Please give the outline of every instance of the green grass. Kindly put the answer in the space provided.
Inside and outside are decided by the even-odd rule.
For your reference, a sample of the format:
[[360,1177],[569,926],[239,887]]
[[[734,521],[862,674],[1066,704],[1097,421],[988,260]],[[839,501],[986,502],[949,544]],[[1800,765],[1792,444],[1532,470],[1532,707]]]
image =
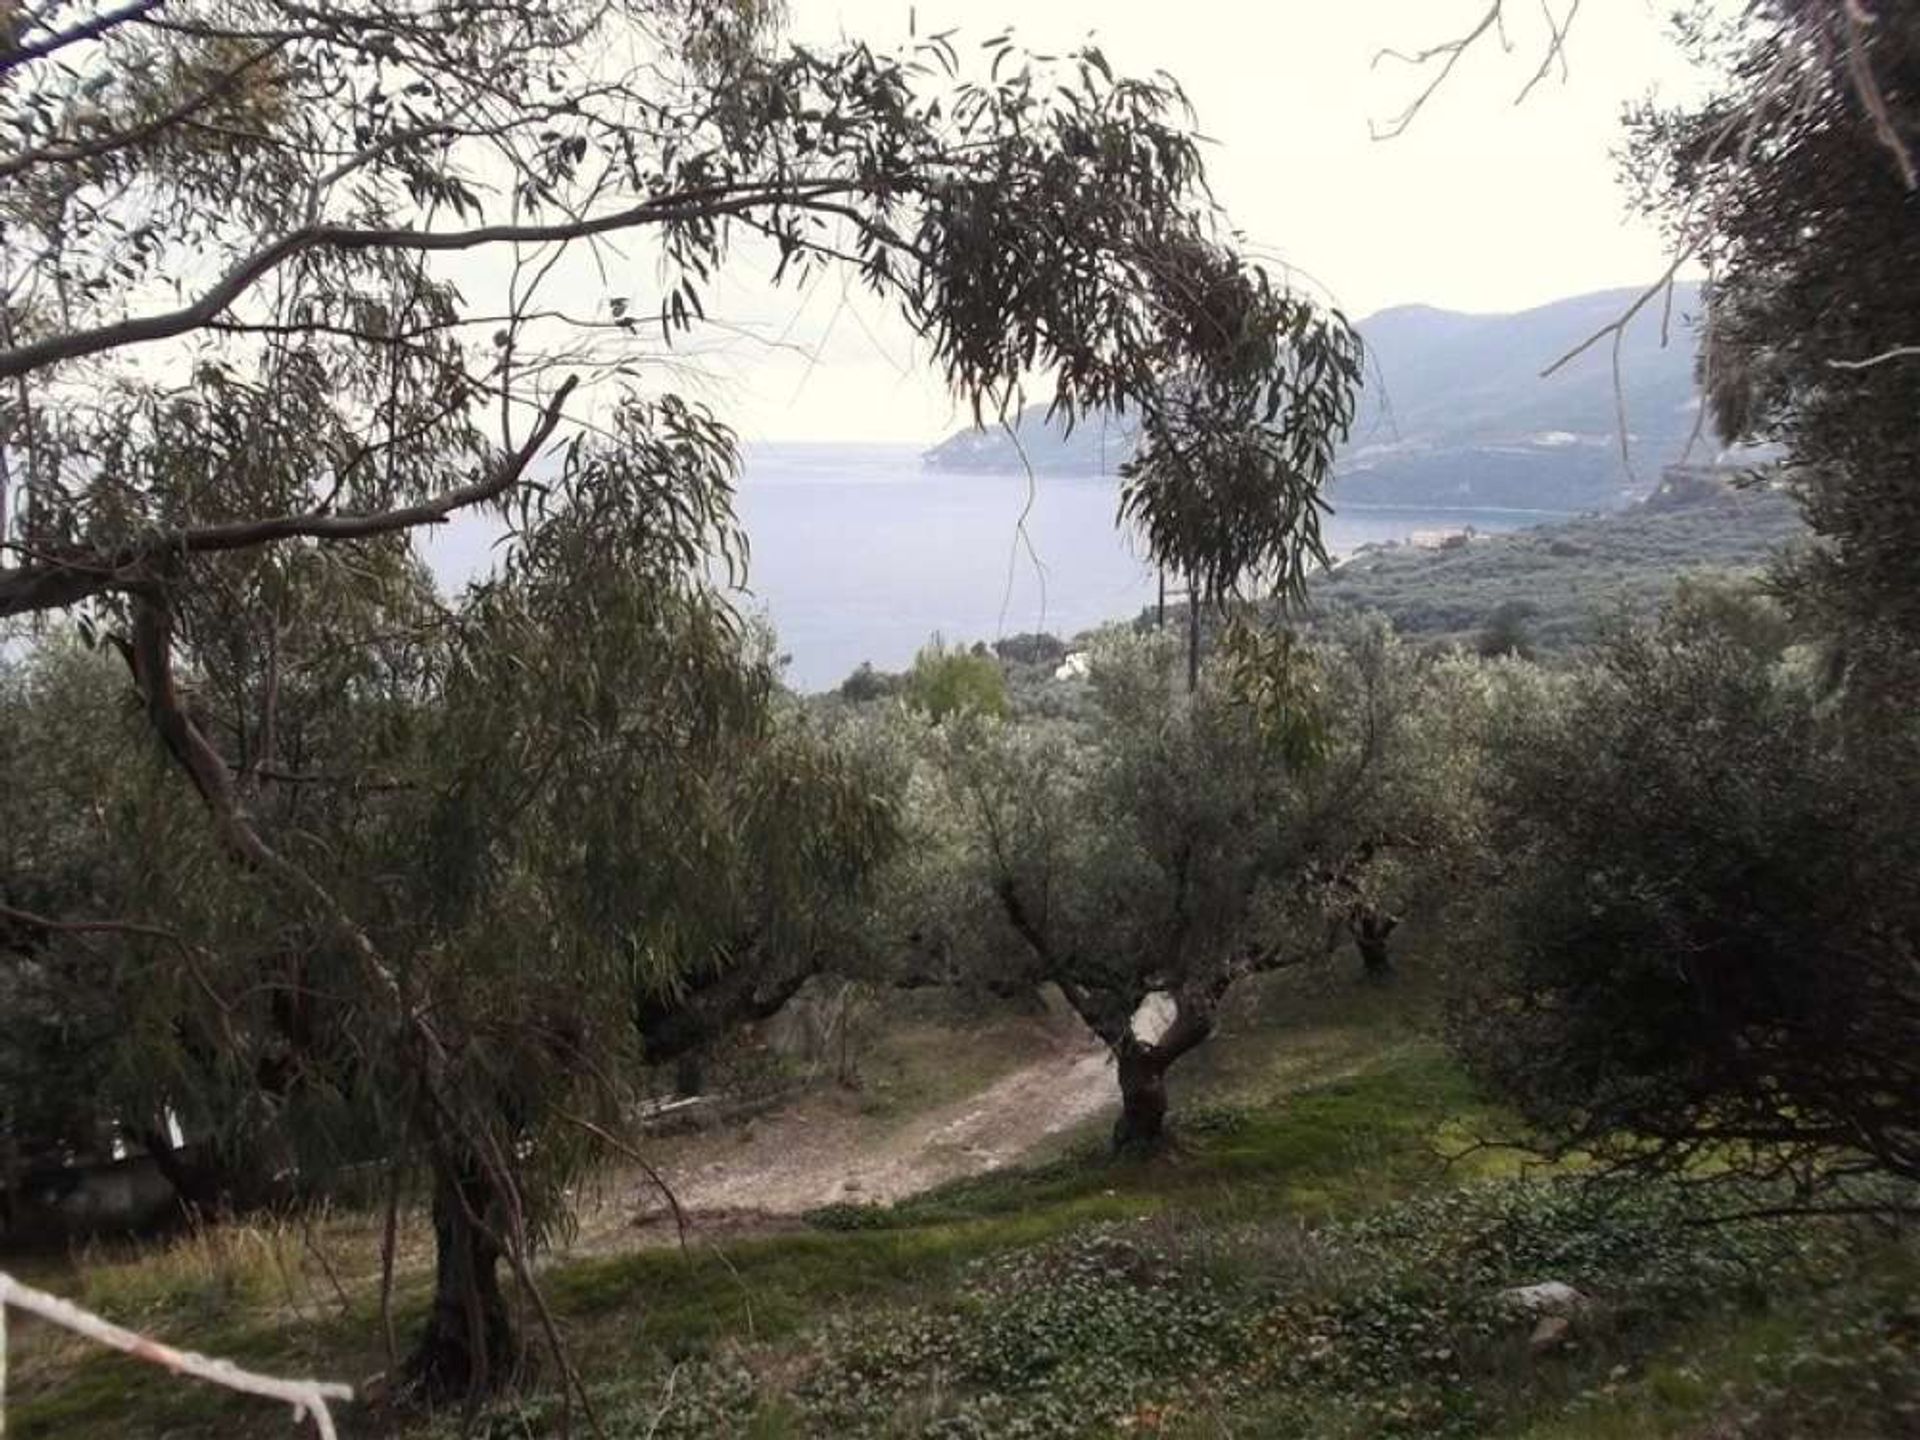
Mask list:
[[747,1242],[723,1250],[653,1251],[572,1265],[549,1279],[549,1297],[561,1314],[577,1320],[630,1316],[629,1337],[677,1357],[728,1336],[781,1339],[830,1306],[895,1302],[947,1284],[970,1262],[1005,1251],[1037,1245],[1091,1224],[1144,1219],[1175,1211],[1189,1218],[1242,1218],[1279,1213],[1329,1214],[1441,1176],[1442,1164],[1428,1141],[1438,1123],[1470,1101],[1463,1081],[1436,1050],[1386,1057],[1376,1071],[1302,1094],[1277,1112],[1204,1112],[1176,1155],[1156,1161],[1114,1161],[1088,1150],[1044,1166],[1003,1171],[950,1184],[888,1209],[839,1206],[820,1216],[821,1232]]

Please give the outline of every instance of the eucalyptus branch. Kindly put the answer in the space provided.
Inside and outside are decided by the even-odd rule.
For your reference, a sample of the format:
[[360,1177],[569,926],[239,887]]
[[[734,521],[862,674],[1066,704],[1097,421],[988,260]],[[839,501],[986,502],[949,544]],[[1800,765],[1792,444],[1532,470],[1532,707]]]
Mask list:
[[63,920],[0,904],[0,918],[28,929],[50,934],[95,935],[122,935],[161,940],[179,948],[190,948],[187,941],[178,932],[165,927],[147,923],[112,919]]
[[1462,59],[1489,33],[1499,33],[1503,47],[1511,48],[1503,30],[1505,0],[1492,0],[1480,19],[1467,31],[1451,39],[1412,53],[1390,48],[1383,49],[1374,56],[1373,65],[1376,69],[1384,60],[1395,60],[1419,71],[1437,64],[1437,70],[1407,106],[1384,124],[1371,126],[1374,140],[1395,139],[1408,130],[1431,99],[1446,82]]
[[75,44],[97,40],[126,24],[150,15],[161,8],[166,0],[132,0],[117,10],[104,11],[84,21],[35,41],[0,50],[0,76],[28,63],[46,58]]
[[177,931],[151,923],[113,919],[60,919],[6,905],[0,904],[0,919],[19,927],[45,935],[70,935],[80,937],[115,935],[157,940],[170,946],[181,959],[195,985],[219,1017],[223,1036],[237,1053],[239,1046],[230,1021],[237,1003],[221,995],[208,976],[202,963],[206,953]]
[[268,274],[309,251],[451,253],[505,244],[565,241],[666,223],[716,220],[767,208],[816,209],[848,214],[844,207],[828,207],[826,197],[867,192],[872,181],[827,179],[700,187],[597,216],[555,223],[499,224],[452,231],[322,224],[293,231],[242,258],[196,300],[175,310],[48,336],[0,351],[0,379],[27,374],[54,364],[187,334],[216,319]]
[[576,382],[570,378],[557,389],[526,441],[479,479],[411,505],[365,514],[330,514],[318,511],[197,527],[168,533],[110,551],[46,555],[41,563],[0,571],[0,617],[66,607],[94,595],[151,584],[159,568],[188,556],[244,550],[295,538],[334,542],[367,539],[445,521],[455,512],[495,499],[514,485],[557,428]]
[[286,42],[274,41],[249,54],[186,99],[130,127],[84,141],[53,142],[0,157],[0,180],[6,180],[34,167],[71,165],[126,150],[162,135],[175,126],[189,120],[220,98],[237,79],[280,52]]

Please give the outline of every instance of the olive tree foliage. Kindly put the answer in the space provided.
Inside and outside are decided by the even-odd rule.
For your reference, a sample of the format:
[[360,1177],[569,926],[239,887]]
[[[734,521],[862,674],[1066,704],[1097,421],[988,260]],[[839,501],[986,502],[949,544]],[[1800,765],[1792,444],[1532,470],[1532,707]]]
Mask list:
[[[962,973],[1003,991],[1051,982],[1115,1057],[1122,1102],[1115,1145],[1149,1150],[1164,1141],[1168,1068],[1212,1034],[1224,997],[1242,978],[1323,957],[1337,944],[1357,906],[1382,900],[1388,854],[1417,842],[1409,729],[1418,677],[1416,662],[1382,626],[1312,651],[1293,641],[1285,696],[1260,695],[1224,665],[1208,667],[1194,693],[1185,692],[1179,656],[1164,636],[1110,637],[1092,665],[1093,713],[1084,723],[955,721],[939,730],[909,811],[926,817],[911,878],[931,919],[926,937]],[[1156,994],[1168,998],[1171,1020],[1158,1035],[1135,1028],[1142,1004]]]
[[1750,598],[1743,616],[1722,591],[1682,594],[1659,623],[1615,634],[1592,664],[1526,705],[1505,708],[1489,731],[1489,833],[1499,838],[1481,887],[1482,925],[1461,932],[1468,982],[1454,1034],[1470,1064],[1537,1127],[1548,1149],[1590,1151],[1609,1164],[1782,1185],[1784,1204],[1879,1203],[1859,1186],[1868,1175],[1920,1178],[1920,1075],[1910,1042],[1920,1015],[1913,961],[1920,928],[1920,886],[1910,804],[1916,776],[1912,751],[1867,754],[1823,690],[1811,647],[1785,644],[1769,601]]
[[[999,39],[968,55],[939,35],[886,55],[862,45],[782,47],[774,8],[748,0],[447,0],[129,0],[8,9],[0,30],[5,149],[0,155],[0,619],[65,614],[124,659],[151,735],[206,822],[197,842],[150,856],[149,882],[32,922],[45,945],[83,925],[160,925],[155,962],[176,982],[216,954],[214,1039],[180,1043],[251,1086],[266,1128],[336,1095],[378,1107],[370,1142],[432,1175],[441,1285],[414,1373],[430,1383],[488,1383],[507,1347],[496,1259],[518,1274],[600,1122],[584,1111],[581,1076],[615,1081],[632,1020],[664,1046],[658,997],[724,974],[744,955],[791,957],[801,864],[859,873],[881,837],[867,786],[803,743],[770,737],[768,681],[707,586],[710,563],[743,558],[730,518],[731,436],[679,394],[674,346],[699,337],[721,273],[803,285],[834,269],[897,308],[941,373],[978,412],[1007,413],[1041,374],[1066,418],[1126,408],[1147,437],[1150,547],[1189,569],[1218,543],[1223,574],[1310,543],[1311,493],[1350,410],[1357,346],[1347,326],[1242,260],[1206,193],[1198,142],[1173,83],[1117,78],[1096,50],[1042,62]],[[510,528],[499,576],[450,609],[430,594],[408,552],[409,531],[490,507]],[[1207,458],[1228,453],[1268,457],[1231,483],[1251,539],[1193,522],[1181,485],[1229,483]],[[267,1069],[249,1057],[266,1034],[287,1052]]]

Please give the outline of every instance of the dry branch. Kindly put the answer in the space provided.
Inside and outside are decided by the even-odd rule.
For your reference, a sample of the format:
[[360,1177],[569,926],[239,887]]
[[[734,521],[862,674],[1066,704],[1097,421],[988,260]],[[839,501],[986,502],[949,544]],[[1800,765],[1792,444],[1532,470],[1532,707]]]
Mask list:
[[1920,345],[1900,345],[1862,359],[1853,360],[1829,359],[1826,363],[1830,368],[1846,371],[1857,371],[1871,369],[1904,358],[1920,358]]
[[[1392,47],[1380,50],[1372,60],[1376,69],[1383,61],[1394,60],[1418,72],[1431,72],[1425,85],[1402,110],[1385,122],[1371,125],[1375,140],[1394,139],[1409,129],[1436,93],[1446,84],[1458,64],[1490,34],[1495,35],[1505,51],[1515,49],[1506,29],[1507,0],[1493,0],[1477,22],[1454,38],[1409,53]],[[1548,0],[1541,0],[1541,9],[1549,33],[1537,67],[1516,96],[1514,104],[1522,104],[1556,67],[1566,76],[1566,40],[1582,8],[1583,0],[1570,0],[1564,13],[1556,14]]]
[[[243,1370],[232,1362],[174,1348],[100,1318],[69,1302],[19,1282],[6,1272],[0,1272],[0,1316],[9,1305],[82,1337],[177,1374],[188,1375],[240,1393],[267,1398],[292,1407],[296,1425],[311,1418],[321,1440],[335,1440],[336,1433],[328,1401],[351,1401],[354,1393],[348,1385],[310,1380],[287,1380]],[[0,1434],[4,1434],[4,1391],[0,1389]],[[4,1330],[0,1328],[0,1357],[4,1356]],[[4,1359],[0,1358],[0,1385],[4,1382]]]

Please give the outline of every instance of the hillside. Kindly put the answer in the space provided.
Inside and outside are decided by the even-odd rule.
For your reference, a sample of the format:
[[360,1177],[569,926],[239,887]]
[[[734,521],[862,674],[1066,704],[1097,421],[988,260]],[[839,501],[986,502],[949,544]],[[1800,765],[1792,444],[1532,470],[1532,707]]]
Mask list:
[[1671,595],[1676,577],[1691,572],[1752,572],[1763,568],[1777,550],[1806,536],[1797,504],[1781,491],[1722,491],[1711,499],[1685,504],[1640,503],[1622,512],[1594,515],[1498,536],[1476,536],[1455,547],[1431,550],[1408,546],[1368,547],[1313,584],[1311,602],[1323,614],[1376,611],[1387,615],[1402,634],[1468,642],[1503,608],[1523,619],[1531,644],[1546,651],[1590,641],[1608,617],[1623,612],[1648,617]]
[[[1334,499],[1351,503],[1577,509],[1612,508],[1628,502],[1685,449],[1695,416],[1689,317],[1699,301],[1695,286],[1677,289],[1667,344],[1662,345],[1662,315],[1652,306],[1629,327],[1621,351],[1621,384],[1632,438],[1633,479],[1621,465],[1610,349],[1598,345],[1547,380],[1538,372],[1626,310],[1636,296],[1632,289],[1596,292],[1509,315],[1473,315],[1421,306],[1389,308],[1358,324],[1369,350],[1369,371],[1352,440],[1343,456]],[[1125,422],[1092,422],[1068,435],[1037,406],[1029,406],[1008,433],[968,429],[949,437],[926,453],[927,465],[946,470],[997,471],[1022,468],[1021,453],[1041,473],[1105,473],[1119,464],[1129,444]]]
[[[1778,488],[1729,488],[1725,471],[1672,472],[1654,497],[1620,508],[1499,534],[1467,534],[1437,547],[1396,543],[1364,546],[1309,584],[1309,617],[1324,620],[1375,612],[1389,619],[1400,634],[1423,642],[1474,647],[1498,616],[1541,658],[1588,644],[1618,615],[1650,620],[1672,596],[1680,577],[1754,575],[1764,570],[1779,552],[1809,537],[1798,503]],[[1017,714],[1072,714],[1086,685],[1084,679],[1056,680],[1060,657],[1091,644],[1095,630],[1071,636],[1017,636],[996,641]],[[874,694],[892,693],[903,681],[900,675],[870,671]],[[1169,611],[1178,626],[1185,609],[1177,600]],[[1151,608],[1136,616],[1139,624],[1152,623]]]

